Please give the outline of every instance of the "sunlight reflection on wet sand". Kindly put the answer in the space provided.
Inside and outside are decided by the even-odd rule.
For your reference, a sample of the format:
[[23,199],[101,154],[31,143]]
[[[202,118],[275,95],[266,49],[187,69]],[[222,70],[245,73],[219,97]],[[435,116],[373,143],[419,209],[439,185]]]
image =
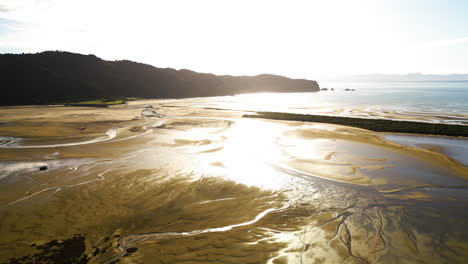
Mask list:
[[[131,102],[126,118],[117,120],[114,111],[125,112],[125,108],[99,110],[100,115],[110,113],[106,124],[80,116],[80,109],[53,109],[41,108],[41,115],[50,118],[52,123],[48,125],[49,137],[43,131],[35,138],[36,121],[27,118],[29,112],[23,109],[17,117],[9,110],[9,125],[0,127],[0,136],[16,136],[15,141],[0,148],[0,224],[2,231],[0,242],[0,263],[50,262],[57,251],[47,251],[43,245],[55,240],[66,241],[77,234],[84,237],[82,260],[91,263],[109,263],[117,259],[127,263],[173,263],[187,261],[237,263],[389,263],[440,262],[463,263],[467,260],[468,236],[463,224],[468,215],[466,208],[468,198],[468,167],[445,155],[454,154],[387,141],[385,135],[348,127],[296,122],[241,119],[243,111],[227,111],[193,107],[202,103],[202,99]],[[115,137],[83,144],[83,139],[102,138],[109,129],[115,129]],[[139,115],[153,103],[158,117]],[[26,148],[39,140],[45,147]],[[66,137],[59,137],[61,126],[65,127]],[[71,114],[80,120],[74,124]],[[13,131],[23,131],[19,138]],[[39,166],[48,166],[47,170],[39,170]],[[74,145],[70,139],[79,139]]]

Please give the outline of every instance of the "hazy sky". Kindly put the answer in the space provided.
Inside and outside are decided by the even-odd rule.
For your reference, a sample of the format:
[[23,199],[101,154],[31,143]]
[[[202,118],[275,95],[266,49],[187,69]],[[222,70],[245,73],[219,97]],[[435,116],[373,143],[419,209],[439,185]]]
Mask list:
[[412,72],[435,73],[468,73],[468,0],[371,0],[367,1],[349,0],[298,1],[186,0],[149,1],[89,0],[0,0],[0,52],[35,52],[47,50],[63,50],[87,54],[94,54],[104,59],[128,59],[151,64],[158,67],[187,68],[197,71],[236,75],[240,74],[251,75],[262,73],[274,73],[293,77],[316,78],[326,75],[380,73],[405,73]]

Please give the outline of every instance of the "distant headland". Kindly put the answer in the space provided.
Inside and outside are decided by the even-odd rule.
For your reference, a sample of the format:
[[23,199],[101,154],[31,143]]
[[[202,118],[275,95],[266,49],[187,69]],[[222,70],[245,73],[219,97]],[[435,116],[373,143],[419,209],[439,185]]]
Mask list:
[[34,54],[0,54],[0,77],[2,89],[2,95],[0,99],[0,105],[57,104],[94,100],[104,98],[126,98],[130,97],[143,98],[182,98],[233,95],[243,93],[266,92],[314,92],[320,90],[318,83],[312,80],[300,79],[292,79],[277,75],[265,74],[254,76],[232,76],[226,75],[220,76],[212,74],[200,73],[184,69],[159,68],[149,65],[126,60],[118,61],[105,61],[93,55],[87,55],[58,51],[48,51]]

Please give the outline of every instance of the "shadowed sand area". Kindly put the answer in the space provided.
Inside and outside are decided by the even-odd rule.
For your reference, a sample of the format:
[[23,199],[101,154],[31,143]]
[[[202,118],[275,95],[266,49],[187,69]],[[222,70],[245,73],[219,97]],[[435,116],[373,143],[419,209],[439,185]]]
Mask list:
[[214,108],[209,99],[135,101],[109,108],[67,107],[20,107],[0,108],[0,263],[353,263],[466,263],[468,259],[468,231],[465,223],[468,218],[468,168],[466,162],[467,138],[383,134],[353,127],[307,122],[242,118],[246,111]]

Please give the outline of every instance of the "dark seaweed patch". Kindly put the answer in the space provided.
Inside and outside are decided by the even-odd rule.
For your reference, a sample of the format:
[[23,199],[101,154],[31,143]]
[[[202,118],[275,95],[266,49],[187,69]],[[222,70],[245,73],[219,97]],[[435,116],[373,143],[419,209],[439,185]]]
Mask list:
[[86,249],[85,242],[85,236],[78,234],[71,238],[63,240],[53,240],[44,244],[40,245],[32,244],[31,246],[39,250],[40,252],[35,254],[18,258],[10,258],[10,264],[40,263],[69,264],[84,264],[88,263],[89,259],[84,253]]
[[137,251],[139,249],[132,247],[134,248],[129,248],[126,250],[126,254],[123,256],[125,257],[133,255],[131,254]]

